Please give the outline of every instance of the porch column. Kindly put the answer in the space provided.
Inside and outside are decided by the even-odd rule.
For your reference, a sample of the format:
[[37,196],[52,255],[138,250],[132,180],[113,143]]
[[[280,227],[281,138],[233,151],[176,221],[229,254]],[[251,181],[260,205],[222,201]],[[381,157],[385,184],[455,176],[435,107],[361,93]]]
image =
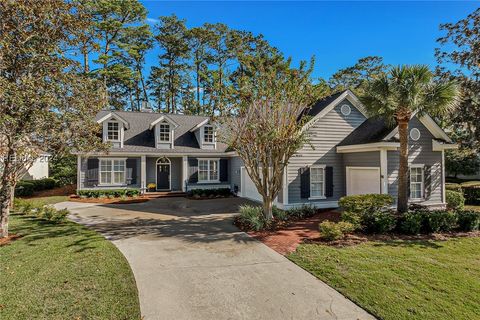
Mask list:
[[82,181],[83,177],[82,176],[81,168],[82,160],[81,155],[77,155],[77,190],[79,190],[81,189]]
[[141,179],[141,185],[140,183],[142,193],[145,193],[146,189],[146,157],[147,156],[143,155],[141,157],[141,175],[140,173]]
[[187,191],[186,187],[186,183],[188,175],[188,158],[187,156],[183,156],[182,159],[182,191],[185,192]]
[[387,149],[380,149],[380,154],[381,184],[381,193],[384,194],[388,194],[388,162]]

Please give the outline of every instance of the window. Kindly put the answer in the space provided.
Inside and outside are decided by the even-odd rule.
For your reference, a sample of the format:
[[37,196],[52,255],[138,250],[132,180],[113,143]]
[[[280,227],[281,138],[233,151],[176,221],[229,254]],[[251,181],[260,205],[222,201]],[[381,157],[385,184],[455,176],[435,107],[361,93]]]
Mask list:
[[213,126],[205,126],[204,129],[204,142],[209,143],[213,143],[214,141],[214,133]]
[[112,141],[119,141],[119,123],[117,122],[108,122],[107,125],[107,140]]
[[414,128],[412,130],[411,128],[410,134],[410,138],[415,141],[418,141],[420,138],[421,134],[419,130],[420,129]]
[[170,142],[170,125],[168,124],[160,124],[159,127],[159,141],[162,142]]
[[349,105],[347,104],[345,104],[341,106],[341,113],[346,116],[350,115],[351,113],[351,109]]
[[125,184],[125,159],[100,159],[100,184],[104,184],[121,185]]
[[321,198],[325,197],[325,190],[324,167],[311,167],[310,170],[310,197],[313,198]]
[[410,198],[413,199],[421,199],[423,196],[423,167],[411,167],[410,170]]
[[199,159],[198,162],[198,181],[201,182],[215,182],[219,181],[219,160],[207,159]]

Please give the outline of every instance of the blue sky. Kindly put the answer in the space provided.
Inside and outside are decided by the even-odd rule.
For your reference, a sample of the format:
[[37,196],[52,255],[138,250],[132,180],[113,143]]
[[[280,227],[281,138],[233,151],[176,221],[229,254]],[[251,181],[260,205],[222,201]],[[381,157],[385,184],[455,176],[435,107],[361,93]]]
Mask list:
[[[180,18],[186,19],[188,27],[199,26],[206,22],[214,23],[219,22],[227,24],[231,28],[245,30],[258,34],[262,34],[270,43],[278,48],[287,56],[291,56],[294,62],[309,60],[313,54],[317,58],[313,78],[322,77],[327,78],[339,69],[353,65],[359,58],[370,55],[382,56],[387,64],[427,64],[435,67],[434,49],[437,45],[435,40],[441,35],[439,24],[449,22],[455,22],[463,18],[480,6],[480,2],[301,2],[184,2],[142,1],[149,12],[148,17],[152,25],[159,16],[175,14]],[[147,57],[147,70],[157,63],[158,50],[153,50]]]

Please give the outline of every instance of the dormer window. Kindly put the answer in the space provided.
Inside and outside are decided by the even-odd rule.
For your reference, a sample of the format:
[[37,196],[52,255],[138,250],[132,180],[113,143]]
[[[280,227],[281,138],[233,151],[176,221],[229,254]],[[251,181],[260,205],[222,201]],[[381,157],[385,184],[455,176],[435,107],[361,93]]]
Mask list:
[[207,143],[213,143],[214,141],[214,131],[213,126],[204,126],[204,142]]
[[107,140],[110,141],[118,141],[120,140],[120,136],[119,123],[117,122],[108,122],[107,125]]
[[170,142],[170,125],[164,123],[159,125],[159,142]]

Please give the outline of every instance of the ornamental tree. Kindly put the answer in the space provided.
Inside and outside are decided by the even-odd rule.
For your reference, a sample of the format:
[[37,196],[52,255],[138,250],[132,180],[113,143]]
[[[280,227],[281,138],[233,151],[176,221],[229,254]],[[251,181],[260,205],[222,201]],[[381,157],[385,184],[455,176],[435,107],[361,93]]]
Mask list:
[[85,76],[77,62],[69,58],[68,54],[72,48],[78,47],[78,35],[80,30],[88,30],[90,22],[76,14],[80,12],[73,2],[58,0],[35,1],[31,0],[8,0],[0,2],[0,184],[0,237],[7,237],[9,210],[13,199],[15,186],[24,170],[29,168],[40,153],[45,151],[55,155],[69,148],[84,150],[102,148],[101,140],[97,136],[99,128],[91,117],[104,105],[105,97],[101,84]]

